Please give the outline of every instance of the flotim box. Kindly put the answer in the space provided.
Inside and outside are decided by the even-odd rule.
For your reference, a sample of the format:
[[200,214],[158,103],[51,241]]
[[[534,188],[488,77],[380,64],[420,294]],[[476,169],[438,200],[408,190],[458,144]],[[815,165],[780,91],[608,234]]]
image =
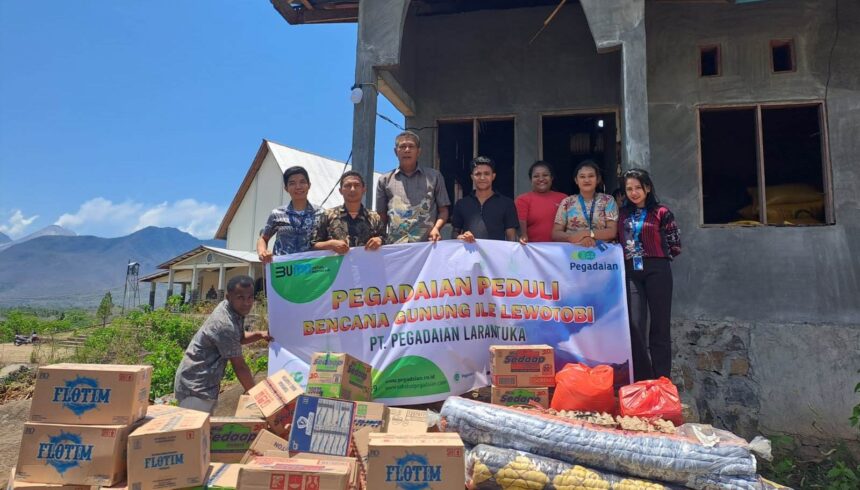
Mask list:
[[508,406],[529,405],[534,402],[544,408],[549,408],[549,389],[545,387],[528,387],[516,388],[491,386],[491,404]]
[[136,426],[114,425],[98,425],[76,426],[25,422],[15,477],[20,481],[29,482],[100,486],[109,486],[121,482],[126,476],[126,446],[129,434]]
[[210,446],[209,439],[210,429],[208,413],[188,410],[182,410],[146,420],[144,424],[132,432],[128,439],[128,486],[130,490],[165,490],[198,486],[205,484],[210,461]]
[[212,462],[231,463],[239,463],[259,433],[266,429],[266,422],[261,419],[228,417],[210,417],[210,453]]
[[13,468],[10,472],[9,479],[5,490],[86,490],[92,490],[90,485],[67,485],[43,483],[34,483],[18,481],[15,480],[15,469]]
[[351,467],[345,462],[326,461],[302,459],[287,459],[279,458],[259,457],[253,459],[248,465],[244,465],[239,472],[238,488],[245,490],[348,490]]
[[490,347],[491,361],[491,379],[492,385],[502,387],[548,387],[555,386],[555,368],[553,348],[548,345],[495,345]]
[[311,356],[310,369],[307,388],[308,394],[324,397],[338,398],[356,401],[369,401],[371,397],[372,378],[371,376],[372,370],[371,366],[345,353],[321,353],[317,352]]
[[429,490],[462,490],[464,485],[464,447],[459,435],[455,433],[431,433],[420,435],[402,434],[370,433],[367,475],[367,488],[374,490],[424,489]]
[[99,365],[63,363],[39,367],[31,406],[30,421],[34,422],[85,425],[129,425],[144,417],[147,409],[152,370],[152,366]]
[[297,399],[294,418],[289,437],[290,451],[332,455],[337,456],[348,456],[351,445],[355,407],[355,402],[302,395]]

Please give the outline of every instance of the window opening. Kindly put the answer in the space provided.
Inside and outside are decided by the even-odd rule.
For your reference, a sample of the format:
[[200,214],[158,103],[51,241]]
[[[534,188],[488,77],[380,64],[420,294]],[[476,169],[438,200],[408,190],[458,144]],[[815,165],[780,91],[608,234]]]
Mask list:
[[720,76],[721,72],[720,47],[719,45],[713,45],[709,46],[704,46],[700,47],[700,77]]
[[770,43],[771,49],[772,69],[774,73],[785,72],[790,72],[795,70],[793,47],[793,42],[790,40],[777,40]]
[[443,174],[452,204],[473,191],[470,163],[475,156],[481,155],[489,157],[496,163],[496,178],[494,182],[494,190],[514,199],[514,160],[515,154],[514,131],[514,119],[474,119],[462,121],[437,121],[438,133],[437,152],[439,163],[439,170]]
[[828,200],[825,191],[825,168],[820,110],[820,104],[811,105],[777,106],[707,109],[700,109],[700,135],[703,220],[704,224],[764,224],[781,226],[826,225]]
[[574,183],[574,171],[579,163],[587,159],[594,160],[601,168],[607,193],[611,193],[618,185],[618,149],[616,145],[616,120],[614,112],[605,113],[562,115],[548,115],[542,117],[542,151],[543,159],[553,165],[555,171],[554,190],[568,194],[574,194],[579,191]]

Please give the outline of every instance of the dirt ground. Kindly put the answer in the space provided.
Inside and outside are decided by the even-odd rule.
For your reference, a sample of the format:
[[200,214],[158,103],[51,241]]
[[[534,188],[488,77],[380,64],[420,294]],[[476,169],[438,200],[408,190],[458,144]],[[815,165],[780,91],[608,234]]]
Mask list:
[[16,346],[12,343],[2,343],[0,346],[0,365],[3,365],[17,363],[29,363],[33,349],[33,345],[26,345]]
[[18,400],[9,402],[0,406],[0,488],[5,488],[8,481],[10,471],[15,465],[17,461],[19,448],[22,436],[24,424],[29,416],[30,406],[31,400]]

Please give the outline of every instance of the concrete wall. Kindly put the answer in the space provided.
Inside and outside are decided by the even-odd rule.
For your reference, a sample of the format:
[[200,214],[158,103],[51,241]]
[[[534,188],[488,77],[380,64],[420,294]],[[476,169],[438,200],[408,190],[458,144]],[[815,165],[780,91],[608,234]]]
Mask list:
[[[550,25],[532,45],[527,44],[552,11],[551,7],[476,12],[464,14],[408,18],[405,28],[401,64],[396,74],[416,104],[416,116],[407,120],[408,125],[414,127],[435,126],[437,120],[444,118],[507,115],[515,115],[515,194],[530,190],[527,168],[539,155],[539,129],[541,112],[604,108],[617,108],[620,103],[620,57],[618,52],[598,54],[581,7],[573,5],[562,9]],[[432,165],[435,151],[435,132],[423,129],[421,165]]]
[[[838,30],[835,1],[780,0],[749,4],[650,2],[646,4],[649,115],[652,170],[659,195],[674,211],[682,229],[684,252],[674,265],[676,379],[707,420],[749,436],[756,431],[793,433],[808,439],[858,439],[847,423],[860,361],[860,196],[855,189],[860,177],[860,56],[860,3],[840,1]],[[527,44],[551,10],[547,7],[407,19],[400,66],[394,71],[415,102],[417,115],[406,122],[412,127],[433,126],[439,118],[502,115],[516,115],[516,193],[528,190],[525,168],[538,156],[540,112],[618,107],[621,71],[619,53],[598,54],[580,6],[567,6],[531,47]],[[734,228],[701,226],[696,110],[698,105],[826,100],[835,226]],[[774,76],[770,71],[769,40],[794,38],[797,71]],[[722,45],[722,77],[698,78],[698,45],[715,43]],[[435,144],[433,130],[423,130],[422,165],[433,165]]]
[[[785,432],[809,438],[857,440],[857,432],[849,428],[847,418],[857,399],[852,390],[859,377],[860,351],[860,210],[855,184],[860,178],[860,62],[856,56],[860,40],[860,3],[840,1],[838,42],[834,1],[782,0],[747,5],[648,3],[646,16],[652,168],[659,196],[672,207],[681,227],[684,252],[673,265],[675,277],[674,309],[676,366],[689,394],[696,398],[705,418],[743,432]],[[719,104],[824,100],[829,64],[830,80],[826,103],[835,221],[833,226],[733,228],[701,226],[696,108],[702,104]],[[797,72],[771,74],[768,43],[770,39],[794,38]],[[704,79],[698,78],[698,44],[722,44],[723,76]]]

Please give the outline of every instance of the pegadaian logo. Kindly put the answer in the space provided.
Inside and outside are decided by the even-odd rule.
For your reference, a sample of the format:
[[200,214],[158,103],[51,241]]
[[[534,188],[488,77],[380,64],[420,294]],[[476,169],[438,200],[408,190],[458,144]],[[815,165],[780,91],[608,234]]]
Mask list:
[[92,455],[93,445],[82,444],[82,439],[80,435],[61,431],[58,435],[49,437],[49,442],[45,443],[39,443],[37,459],[44,460],[45,463],[53,467],[62,475],[69,469],[80,466],[82,462],[87,462],[92,461]]
[[591,250],[578,250],[572,252],[570,256],[571,261],[572,260],[591,261],[595,260],[597,255],[595,251]]
[[95,408],[100,405],[110,404],[111,388],[100,388],[97,380],[93,378],[79,376],[71,380],[65,381],[64,386],[55,386],[52,402],[57,403],[62,403],[62,406],[72,411],[75,415],[80,416],[86,412]]
[[386,465],[386,481],[395,483],[397,489],[406,490],[425,490],[430,489],[432,483],[441,481],[441,476],[442,470],[440,465],[429,465],[426,457],[415,454],[408,454],[402,458],[398,458],[395,465]]

